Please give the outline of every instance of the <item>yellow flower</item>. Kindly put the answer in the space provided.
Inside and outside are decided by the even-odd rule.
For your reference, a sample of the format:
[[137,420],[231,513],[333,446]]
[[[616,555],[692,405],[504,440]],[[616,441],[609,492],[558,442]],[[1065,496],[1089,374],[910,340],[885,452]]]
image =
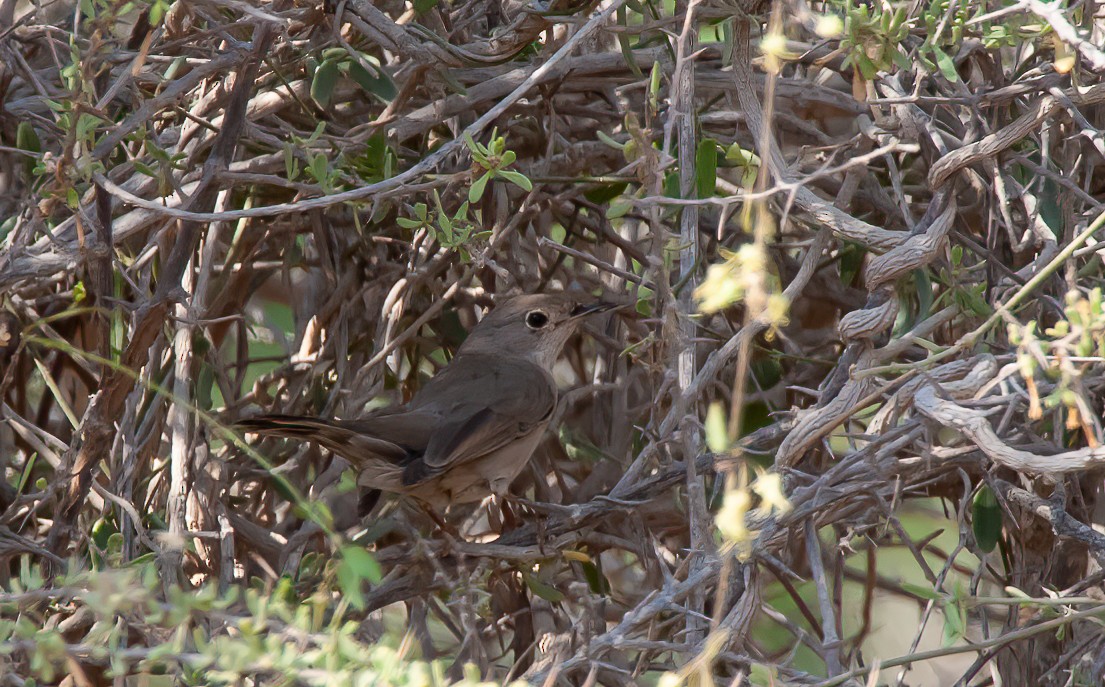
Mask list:
[[745,517],[751,506],[752,501],[751,496],[747,489],[728,489],[724,496],[722,505],[715,518],[716,525],[724,537],[731,542],[738,544],[746,544],[752,536],[745,523]]
[[669,672],[665,672],[659,679],[657,683],[657,687],[680,687],[682,684],[682,679],[675,673]]
[[753,483],[752,488],[761,499],[763,507],[781,514],[788,512],[792,507],[784,492],[780,475],[776,473],[764,473]]
[[709,314],[723,309],[740,300],[743,295],[743,289],[731,262],[726,262],[709,266],[705,279],[695,290],[695,296],[699,301],[699,308],[701,312]]

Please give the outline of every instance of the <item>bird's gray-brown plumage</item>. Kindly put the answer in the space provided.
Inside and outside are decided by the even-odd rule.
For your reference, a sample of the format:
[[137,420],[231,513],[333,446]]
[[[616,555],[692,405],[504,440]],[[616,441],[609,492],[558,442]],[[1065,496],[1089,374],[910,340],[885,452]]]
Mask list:
[[514,297],[500,304],[477,325],[449,365],[432,378],[405,406],[379,411],[357,420],[331,420],[285,415],[265,415],[241,421],[238,426],[247,431],[313,441],[348,460],[359,472],[358,483],[380,490],[412,496],[435,508],[477,501],[491,493],[502,494],[525,466],[541,438],[557,404],[557,390],[551,371],[563,346],[585,315],[613,307],[604,303],[584,303],[565,295],[531,295]]

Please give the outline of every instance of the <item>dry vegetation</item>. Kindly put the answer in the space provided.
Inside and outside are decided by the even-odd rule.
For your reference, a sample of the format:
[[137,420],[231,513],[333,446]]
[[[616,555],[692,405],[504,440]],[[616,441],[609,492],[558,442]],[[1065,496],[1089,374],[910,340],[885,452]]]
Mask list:
[[[0,685],[41,684],[418,684],[520,678],[536,684],[920,684],[922,658],[943,672],[926,684],[1089,685],[1103,681],[1105,318],[1101,231],[1105,218],[1105,18],[1095,2],[743,2],[441,0],[0,2],[0,568]],[[583,289],[634,304],[570,344],[562,362],[559,420],[514,488],[514,501],[444,514],[456,532],[443,531],[412,505],[386,499],[366,518],[344,463],[312,447],[270,439],[252,448],[230,429],[235,419],[260,410],[352,418],[371,404],[402,401],[440,366],[498,294]],[[888,631],[903,638],[896,655],[872,643]],[[933,625],[946,641],[920,642]]]

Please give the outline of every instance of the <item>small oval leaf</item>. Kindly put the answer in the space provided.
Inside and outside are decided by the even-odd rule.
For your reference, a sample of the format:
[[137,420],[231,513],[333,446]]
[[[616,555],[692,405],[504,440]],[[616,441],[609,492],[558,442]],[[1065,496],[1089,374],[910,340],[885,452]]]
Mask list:
[[558,603],[564,600],[565,597],[563,593],[551,586],[542,582],[533,575],[528,573],[522,573],[523,579],[526,585],[536,596],[552,603]]
[[326,60],[316,70],[312,81],[310,94],[313,100],[322,108],[328,107],[335,86],[340,73],[339,64],[332,60]]
[[988,553],[995,549],[1002,533],[1002,512],[994,493],[988,485],[983,485],[975,496],[972,503],[972,530],[979,549]]
[[351,62],[348,71],[349,76],[355,81],[367,92],[386,103],[390,103],[398,93],[398,89],[387,73],[382,69],[378,69],[376,74],[372,74],[358,62]]

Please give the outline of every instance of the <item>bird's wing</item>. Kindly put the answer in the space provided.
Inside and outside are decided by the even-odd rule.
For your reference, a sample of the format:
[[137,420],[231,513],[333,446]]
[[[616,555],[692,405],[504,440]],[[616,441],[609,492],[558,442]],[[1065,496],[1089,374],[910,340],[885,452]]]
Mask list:
[[548,422],[556,405],[557,389],[550,375],[542,368],[527,361],[472,355],[457,357],[412,403],[412,411],[434,412],[441,418],[422,455],[406,465],[403,475],[404,484],[413,485],[451,468],[488,454],[528,435]]

